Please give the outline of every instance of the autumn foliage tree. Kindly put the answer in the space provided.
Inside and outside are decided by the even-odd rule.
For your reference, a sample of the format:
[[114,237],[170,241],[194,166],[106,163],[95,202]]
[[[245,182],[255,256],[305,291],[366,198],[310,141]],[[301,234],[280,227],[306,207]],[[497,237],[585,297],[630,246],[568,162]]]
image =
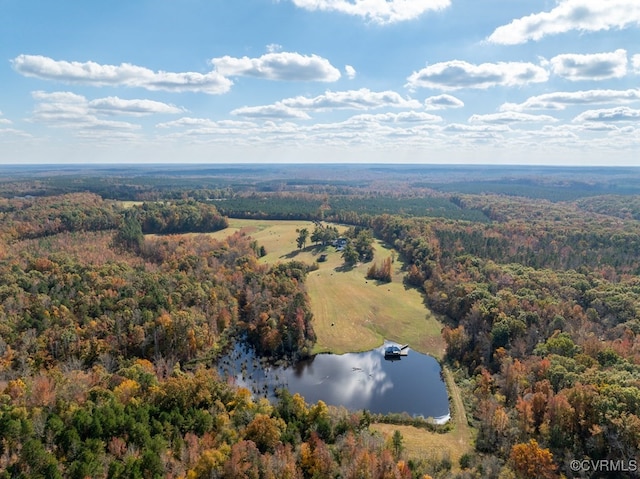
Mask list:
[[556,471],[557,467],[553,461],[553,456],[549,450],[541,448],[538,444],[536,440],[532,439],[527,443],[523,443],[514,445],[509,456],[509,462],[514,471],[519,479],[555,479],[559,477]]
[[366,277],[369,279],[373,279],[387,283],[392,281],[392,271],[391,258],[389,257],[382,261],[382,265],[378,266],[376,262],[368,269]]

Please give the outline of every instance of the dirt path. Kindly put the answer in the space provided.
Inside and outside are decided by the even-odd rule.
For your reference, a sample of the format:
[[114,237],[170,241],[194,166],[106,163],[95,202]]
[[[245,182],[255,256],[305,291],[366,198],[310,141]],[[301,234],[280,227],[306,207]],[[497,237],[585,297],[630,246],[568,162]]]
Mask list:
[[468,422],[465,408],[460,389],[454,379],[452,371],[445,365],[443,371],[448,390],[451,398],[451,420],[454,425],[454,430],[450,433],[459,443],[460,447],[466,447],[470,449],[473,442],[473,434]]

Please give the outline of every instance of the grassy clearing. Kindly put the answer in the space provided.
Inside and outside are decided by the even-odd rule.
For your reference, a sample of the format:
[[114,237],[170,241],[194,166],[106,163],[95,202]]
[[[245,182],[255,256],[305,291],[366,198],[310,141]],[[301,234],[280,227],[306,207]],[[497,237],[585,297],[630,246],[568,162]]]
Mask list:
[[134,206],[142,205],[144,203],[141,201],[120,201],[120,203],[122,206],[122,207],[126,209],[131,208]]
[[[360,264],[351,269],[344,269],[341,254],[332,247],[323,249],[310,246],[301,251],[296,248],[297,229],[306,228],[311,232],[315,226],[310,221],[277,221],[230,219],[228,228],[210,235],[220,240],[238,231],[244,232],[266,248],[267,255],[260,260],[269,264],[295,259],[308,263],[314,263],[320,254],[327,253],[327,261],[319,263],[319,269],[309,273],[306,283],[314,316],[314,329],[317,335],[317,342],[313,352],[327,352],[342,353],[368,350],[378,346],[386,339],[409,345],[414,350],[442,359],[445,345],[441,335],[441,322],[424,306],[423,297],[416,289],[404,287],[402,265],[398,259],[393,264],[393,282],[385,284],[365,279],[366,273],[372,263]],[[446,367],[444,373],[451,399],[453,430],[444,435],[409,426],[374,424],[371,428],[389,436],[397,429],[403,434],[406,456],[418,458],[440,458],[446,452],[457,469],[460,456],[471,449],[472,432],[468,425],[459,390]],[[396,254],[380,242],[376,242],[374,263]]]
[[[397,260],[393,263],[394,273],[392,283],[383,283],[366,279],[366,273],[372,263],[360,264],[351,269],[344,270],[341,254],[328,247],[328,261],[320,264],[319,270],[310,273],[307,282],[314,318],[314,328],[318,337],[316,352],[329,351],[337,353],[367,350],[380,345],[384,339],[410,344],[411,348],[440,358],[444,351],[439,322],[425,307],[422,296],[417,290],[405,287],[402,281],[401,263]],[[380,263],[393,253],[376,241],[374,262]]]
[[[422,295],[415,289],[405,287],[403,283],[402,263],[397,260],[393,263],[393,282],[386,284],[366,279],[366,273],[372,263],[359,264],[352,269],[344,269],[341,254],[332,247],[319,248],[312,245],[301,251],[296,248],[297,229],[306,228],[311,232],[315,226],[310,221],[273,221],[230,219],[228,228],[211,234],[214,238],[222,239],[238,231],[244,232],[266,248],[267,255],[260,260],[270,264],[294,259],[309,263],[315,262],[320,254],[327,253],[327,261],[319,264],[319,269],[310,273],[307,279],[307,287],[314,316],[314,328],[318,338],[314,352],[327,352],[342,353],[368,350],[378,346],[386,339],[409,344],[412,349],[441,358],[444,352],[444,343],[441,336],[441,325],[437,319],[424,305]],[[380,262],[395,253],[376,241],[374,262]]]
[[459,462],[460,458],[463,454],[471,452],[471,448],[467,436],[459,433],[457,429],[451,432],[442,434],[431,432],[417,427],[409,426],[377,423],[371,425],[370,429],[379,433],[388,441],[397,429],[402,434],[403,440],[403,456],[412,459],[430,459],[439,460],[447,456],[451,461],[453,470],[460,470]]

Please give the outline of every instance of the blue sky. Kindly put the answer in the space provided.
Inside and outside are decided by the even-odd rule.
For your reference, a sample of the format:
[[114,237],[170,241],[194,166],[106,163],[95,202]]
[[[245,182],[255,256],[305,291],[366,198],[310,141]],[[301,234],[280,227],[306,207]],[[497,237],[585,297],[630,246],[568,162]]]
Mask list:
[[592,165],[640,165],[640,0],[111,0],[107,3],[79,0],[0,0],[0,163],[170,162],[174,163],[291,162],[476,163]]

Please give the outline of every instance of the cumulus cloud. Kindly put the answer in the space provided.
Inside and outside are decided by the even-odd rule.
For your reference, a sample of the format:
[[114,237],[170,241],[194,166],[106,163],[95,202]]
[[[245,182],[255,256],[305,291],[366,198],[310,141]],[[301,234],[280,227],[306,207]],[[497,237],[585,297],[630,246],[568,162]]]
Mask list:
[[469,125],[454,123],[446,125],[447,126],[443,127],[443,131],[457,133],[499,133],[511,131],[509,127],[505,125],[483,124]]
[[250,132],[254,131],[257,127],[256,123],[246,121],[228,120],[214,121],[210,119],[203,118],[183,117],[176,120],[157,124],[156,127],[160,129],[166,129],[181,130],[183,132],[171,135],[175,138],[183,136],[225,135],[228,140],[230,135],[241,135],[245,136]]
[[53,109],[58,108],[68,111],[72,106],[79,112],[89,113],[99,115],[117,115],[140,116],[155,114],[176,114],[184,112],[183,109],[166,103],[144,99],[138,99],[128,100],[117,97],[109,97],[101,98],[89,101],[84,96],[69,92],[50,92],[36,91],[32,93],[32,97],[40,102],[39,108],[44,108]]
[[610,122],[633,121],[638,121],[640,118],[640,110],[622,106],[608,109],[590,110],[584,112],[574,118],[573,122]]
[[350,118],[356,121],[367,121],[379,123],[408,123],[412,124],[441,122],[443,118],[439,116],[423,112],[409,111],[408,112],[392,113],[393,112],[377,114],[366,114],[356,115]]
[[211,61],[215,68],[216,72],[223,76],[247,76],[272,80],[299,81],[310,81],[333,82],[338,80],[341,76],[340,71],[332,65],[327,59],[314,55],[302,55],[298,53],[286,52],[272,52],[257,58],[251,58],[247,57],[237,58],[226,56],[212,59]]
[[460,108],[464,106],[464,102],[457,98],[451,95],[445,94],[434,96],[425,99],[424,103],[427,110],[437,110],[453,108]]
[[182,117],[182,118],[175,120],[170,121],[157,124],[156,127],[161,128],[188,127],[200,127],[205,128],[214,127],[217,123],[209,119],[199,118],[186,117]]
[[204,74],[193,72],[184,72],[180,73],[160,71],[156,72],[146,68],[126,63],[118,65],[104,65],[93,62],[76,62],[60,61],[38,55],[20,55],[12,60],[13,68],[22,75],[48,80],[95,86],[119,86],[144,88],[150,90],[160,90],[176,92],[201,92],[211,94],[219,94],[228,92],[232,85],[231,81],[215,71]]
[[337,109],[362,109],[362,110],[386,107],[407,108],[421,108],[420,102],[416,100],[404,98],[398,92],[387,90],[388,91],[375,92],[365,88],[357,90],[340,91],[336,92],[328,91],[321,95],[312,98],[301,96],[282,100],[281,103],[289,107],[304,110],[315,110],[319,111]]
[[350,65],[346,65],[345,68],[345,72],[348,78],[350,79],[354,79],[356,76],[356,71],[354,67]]
[[99,114],[114,115],[124,115],[141,116],[155,114],[176,114],[184,112],[183,109],[170,104],[146,99],[140,99],[128,100],[117,97],[107,97],[90,101],[89,104],[90,109]]
[[339,109],[346,109],[365,110],[381,108],[421,108],[420,101],[405,98],[396,92],[392,91],[373,92],[364,88],[359,90],[340,91],[336,92],[328,91],[321,95],[311,98],[302,96],[287,98],[270,105],[254,106],[247,106],[233,110],[231,114],[251,118],[286,120],[306,120],[311,118],[306,111],[325,111]]
[[550,61],[551,68],[554,74],[568,79],[572,81],[589,80],[602,80],[614,78],[621,78],[627,74],[627,52],[623,49],[619,49],[614,52],[591,54],[564,54],[553,57]]
[[232,115],[241,116],[248,118],[259,119],[265,119],[288,120],[294,119],[303,120],[310,119],[310,116],[304,112],[287,106],[280,103],[276,104],[250,107],[244,107],[236,109],[231,112]]
[[55,92],[33,91],[32,96],[36,102],[31,119],[33,121],[56,127],[64,127],[73,129],[77,131],[132,131],[140,129],[141,125],[123,121],[106,120],[100,117],[117,115],[140,116],[156,114],[170,114],[183,113],[183,109],[160,102],[142,99],[134,100],[127,100],[116,97],[107,97],[89,101],[86,97],[75,93],[61,91]]
[[500,108],[501,111],[514,111],[537,110],[545,109],[552,110],[563,110],[570,106],[590,104],[623,103],[628,103],[640,100],[640,89],[614,90],[597,89],[592,90],[569,92],[556,92],[530,97],[522,103],[505,103]]
[[408,82],[406,86],[412,89],[419,88],[429,88],[445,90],[453,90],[465,88],[475,88],[484,89],[495,86],[517,86],[548,81],[549,74],[544,68],[530,63],[514,62],[485,63],[477,65],[471,64],[465,61],[453,60],[430,65],[417,72],[415,72],[407,78]]
[[539,40],[545,36],[562,33],[574,30],[590,32],[606,30],[615,28],[620,29],[633,25],[640,25],[640,3],[636,0],[560,0],[557,6],[549,11],[533,14],[514,20],[509,24],[498,27],[488,38],[490,42],[510,45],[524,43],[531,40]]
[[296,6],[309,10],[332,11],[360,17],[381,24],[387,24],[415,19],[428,11],[435,11],[444,9],[450,6],[451,0],[292,0]]
[[101,119],[90,113],[87,102],[80,100],[84,97],[57,95],[48,96],[40,94],[33,97],[40,100],[34,109],[32,120],[41,123],[54,127],[65,128],[70,128],[78,130],[131,131],[141,129],[140,125],[134,124],[129,122],[105,120]]
[[88,103],[85,97],[69,92],[57,92],[49,93],[40,91],[32,92],[32,96],[37,102],[33,114],[32,120],[44,123],[78,124],[85,123],[92,120],[98,120],[90,116],[88,108]]
[[511,111],[505,112],[491,114],[484,114],[486,115],[475,114],[470,117],[468,121],[473,124],[503,124],[526,123],[551,123],[559,121],[555,118],[548,115],[534,115]]

